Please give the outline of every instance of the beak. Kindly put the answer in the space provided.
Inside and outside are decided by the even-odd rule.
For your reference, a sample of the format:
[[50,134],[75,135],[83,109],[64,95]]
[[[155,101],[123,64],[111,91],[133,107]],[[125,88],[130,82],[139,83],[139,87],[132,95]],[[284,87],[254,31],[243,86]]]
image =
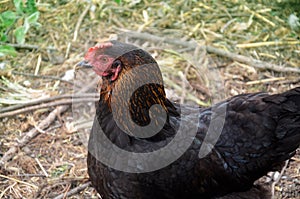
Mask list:
[[85,60],[82,61],[75,65],[75,70],[77,70],[83,68],[93,68],[93,66],[89,64],[89,62]]

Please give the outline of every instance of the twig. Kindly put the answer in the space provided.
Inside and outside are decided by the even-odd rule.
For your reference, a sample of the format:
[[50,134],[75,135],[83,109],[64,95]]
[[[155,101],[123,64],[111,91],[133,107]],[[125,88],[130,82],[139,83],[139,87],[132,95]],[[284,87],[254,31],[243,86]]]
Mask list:
[[[6,117],[30,111],[35,110],[42,108],[46,108],[52,106],[64,105],[73,103],[88,102],[93,102],[98,100],[94,93],[86,93],[89,89],[94,87],[96,83],[100,80],[96,78],[90,82],[87,86],[85,86],[79,90],[76,94],[71,95],[69,94],[51,97],[49,98],[40,99],[30,102],[9,107],[0,109],[0,118]],[[63,101],[63,100],[56,102],[51,102],[52,101],[54,101],[58,99],[70,98],[72,97],[73,99]],[[83,98],[85,99],[76,99],[73,98]],[[45,103],[47,104],[41,104],[41,103]],[[50,103],[46,103],[47,102],[48,102],[50,101]],[[37,106],[32,106],[35,105]],[[29,106],[31,107],[26,107]],[[16,110],[19,109],[21,110]]]
[[236,47],[241,48],[251,48],[265,46],[271,46],[288,45],[299,45],[300,43],[300,41],[270,41],[266,42],[259,42],[255,43],[241,44],[237,44]]
[[37,63],[35,69],[34,75],[38,75],[39,72],[42,59],[41,54],[39,54],[37,59]]
[[17,183],[18,182],[14,182],[13,184],[8,186],[4,189],[0,195],[0,199],[2,199],[5,194],[8,190],[13,188]]
[[8,117],[19,114],[35,110],[39,109],[52,107],[62,105],[68,105],[73,103],[90,102],[94,102],[100,100],[97,98],[86,98],[80,99],[81,98],[77,99],[72,99],[62,100],[46,103],[33,106],[23,108],[13,111],[5,112],[1,114],[0,113],[0,118],[7,117]]
[[277,26],[274,24],[274,23],[263,16],[251,10],[246,6],[244,6],[245,10],[249,12],[259,19],[263,20],[265,22],[273,27]]
[[196,42],[192,41],[183,41],[176,39],[168,38],[164,37],[164,38],[154,35],[147,33],[143,33],[127,30],[126,29],[114,28],[116,29],[123,32],[126,36],[133,38],[143,39],[146,40],[150,40],[156,42],[164,42],[180,46],[187,47],[195,48],[199,45]]
[[249,81],[244,84],[248,85],[252,85],[264,83],[268,83],[276,81],[284,80],[287,78],[285,77],[274,77],[272,78],[265,79],[259,80]]
[[85,16],[89,10],[91,6],[91,4],[89,4],[82,13],[79,17],[75,27],[74,35],[73,40],[74,43],[77,39],[78,33],[78,32],[82,22]]
[[[1,159],[0,160],[0,167],[4,165],[4,163],[11,159],[15,154],[17,152],[18,148],[21,148],[26,145],[26,144],[40,133],[36,128],[33,128],[23,136],[21,140],[13,146],[7,151],[5,153]],[[59,106],[54,109],[47,117],[39,123],[38,128],[43,130],[49,127],[51,123],[55,120],[57,116],[62,114],[64,112],[69,108],[69,105],[62,105],[64,106]],[[95,85],[99,79],[95,78],[86,86],[82,88],[76,93],[79,95],[87,91],[91,88],[95,86]]]
[[237,61],[248,65],[253,67],[266,70],[267,69],[272,70],[278,72],[291,72],[300,73],[300,69],[296,68],[283,66],[279,66],[275,64],[265,62],[248,57],[236,54],[229,52],[224,51],[210,46],[206,46],[206,50],[210,53],[215,53],[215,54],[229,58],[235,61]]
[[71,184],[68,184],[66,189],[65,190],[63,195],[63,199],[67,199],[66,198],[71,186]]
[[188,64],[188,65],[185,70],[184,73],[180,72],[179,74],[181,78],[182,92],[180,102],[182,105],[184,102],[184,100],[186,96],[187,90],[187,88],[186,88],[188,84],[187,81],[187,74],[190,68],[191,64]]
[[66,197],[68,197],[77,193],[83,190],[89,186],[90,186],[91,183],[89,182],[86,183],[81,185],[73,189],[72,189],[69,191],[65,193],[59,195],[54,198],[55,199],[62,199]]
[[287,160],[286,159],[285,164],[281,170],[280,174],[279,175],[272,184],[271,187],[272,195],[272,199],[274,199],[275,191],[275,185],[278,183],[282,176],[284,172],[287,167],[289,160]]
[[30,101],[30,102],[19,104],[7,107],[0,109],[0,113],[11,111],[26,107],[35,105],[49,102],[61,99],[72,98],[91,98],[95,97],[95,94],[93,93],[87,93],[85,94],[68,94],[56,96],[44,98],[39,99]]
[[15,182],[27,185],[32,187],[36,189],[38,189],[38,187],[37,186],[23,181],[10,177],[0,174],[0,177],[10,180],[14,181]]
[[[42,47],[38,46],[38,45],[22,44],[16,44],[6,43],[0,42],[0,45],[7,45],[15,48],[24,49],[32,49],[36,50],[39,49],[43,49]],[[56,48],[52,47],[48,47],[44,48],[44,49],[51,50],[56,50]]]
[[[208,107],[210,104],[204,102],[199,99],[190,93],[188,91],[186,94],[186,99],[191,100],[195,102],[199,105],[204,107]],[[165,77],[164,82],[168,83],[172,87],[178,92],[181,94],[182,94],[182,87],[180,87],[180,86],[176,84],[172,84],[172,81],[170,79],[166,78]]]
[[295,161],[300,163],[300,158],[292,157],[291,160]]
[[[300,73],[300,69],[296,68],[283,66],[279,66],[275,64],[265,62],[248,57],[229,52],[210,46],[201,46],[200,48],[204,49],[205,50],[209,53],[213,53],[242,63],[261,69],[266,70],[266,69],[271,70],[278,72],[291,72]],[[122,31],[125,35],[132,38],[136,38],[158,42],[164,42],[172,44],[179,46],[186,47],[195,48],[199,46],[196,41],[181,41],[177,39],[165,38],[164,38],[146,33],[141,33],[118,28],[118,30]]]
[[69,55],[69,54],[72,44],[73,41],[74,43],[77,39],[79,29],[84,18],[91,6],[91,4],[89,4],[82,13],[79,17],[77,22],[76,25],[73,38],[72,42],[69,42],[66,50],[65,57],[66,59]]
[[48,177],[43,174],[25,174],[27,173],[23,174],[12,175],[10,176],[23,177],[39,177],[43,178]]
[[48,79],[57,80],[68,83],[68,84],[72,84],[73,86],[73,82],[65,80],[61,78],[53,76],[41,75],[36,75],[28,73],[16,72],[18,71],[12,71],[12,74],[26,76],[34,78]]
[[48,177],[49,176],[47,172],[44,168],[42,164],[40,162],[38,158],[35,158],[35,160],[38,164],[45,176],[46,177]]
[[[2,165],[14,156],[14,155],[17,151],[18,148],[22,148],[24,146],[31,140],[39,134],[38,130],[34,128],[27,133],[26,133],[18,143],[10,148],[3,156],[0,161],[0,166]],[[67,110],[69,106],[67,105],[63,105],[65,106],[59,106],[48,115],[47,118],[46,118],[40,122],[38,126],[40,129],[44,129],[48,127],[54,121],[57,116],[61,114]]]

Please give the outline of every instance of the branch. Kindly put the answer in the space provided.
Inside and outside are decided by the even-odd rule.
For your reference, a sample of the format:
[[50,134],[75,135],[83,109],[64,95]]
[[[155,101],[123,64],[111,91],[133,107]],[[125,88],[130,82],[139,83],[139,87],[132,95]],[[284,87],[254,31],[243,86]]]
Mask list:
[[0,177],[3,178],[13,181],[17,182],[18,183],[24,184],[28,186],[30,186],[36,189],[38,189],[38,187],[37,186],[24,181],[19,180],[15,178],[10,177],[0,174]]
[[91,185],[91,182],[88,182],[86,183],[74,188],[67,192],[59,195],[54,198],[55,199],[62,199],[68,197],[77,193],[83,190]]
[[[40,134],[40,131],[45,129],[49,127],[51,123],[53,123],[56,118],[57,117],[63,113],[69,108],[69,104],[74,102],[74,100],[67,103],[68,105],[59,106],[54,109],[51,113],[34,128],[32,129],[28,132],[14,145],[7,151],[5,153],[0,160],[0,168],[4,166],[5,163],[13,157],[18,150],[18,148],[22,148],[24,146],[31,140],[35,137]],[[98,80],[96,77],[95,79],[91,81],[91,82],[76,93],[76,95],[80,95],[89,90],[89,89],[94,87]],[[79,103],[79,101],[83,99],[76,99]],[[93,99],[87,99],[90,100],[95,100]]]
[[[291,72],[300,73],[300,69],[291,67],[279,66],[275,64],[264,62],[253,58],[240,55],[226,51],[210,46],[203,46],[199,47],[205,50],[209,53],[214,53],[214,54],[228,58],[238,62],[246,64],[259,69],[262,69],[267,70],[265,69],[272,70],[278,72]],[[164,42],[172,44],[179,46],[193,48],[191,49],[196,49],[199,45],[194,41],[181,41],[177,39],[165,38],[164,38],[147,33],[141,33],[118,28],[118,30],[122,31],[125,35],[132,38],[136,38],[140,39],[149,40],[156,42]]]
[[43,120],[38,124],[38,128],[34,128],[24,135],[20,141],[9,149],[3,156],[0,161],[0,166],[4,165],[5,161],[6,162],[13,157],[16,152],[17,152],[18,148],[21,148],[26,145],[26,144],[40,133],[38,130],[39,129],[44,129],[50,126],[51,122],[52,124],[58,115],[60,115],[67,110],[69,106],[67,105],[63,105],[65,106],[59,106],[54,110]]
[[[5,45],[10,46],[15,48],[24,49],[35,49],[33,50],[43,49],[42,47],[38,46],[39,45],[24,44],[16,44],[6,43],[0,42],[0,45]],[[44,49],[51,50],[57,50],[53,47],[48,47],[44,48]]]
[[73,86],[73,82],[65,80],[61,78],[53,76],[41,75],[36,75],[28,73],[24,73],[15,71],[13,71],[10,73],[17,75],[27,76],[30,77],[35,78],[48,79],[57,80],[68,83],[68,84],[72,84]]
[[[89,93],[87,94],[68,94],[56,96],[39,99],[30,101],[30,102],[19,104],[7,107],[0,109],[0,113],[11,111],[19,109],[26,107],[35,105],[49,102],[61,99],[72,98],[88,98],[90,99],[96,96],[95,95],[94,93],[89,94]],[[34,108],[33,110],[35,110]]]
[[285,163],[276,179],[273,180],[275,181],[271,184],[272,198],[273,199],[275,195],[275,187],[278,182],[279,182],[287,167],[289,162],[289,160],[286,160]]
[[[15,105],[0,109],[0,118],[12,116],[18,114],[27,112],[43,108],[47,108],[52,106],[65,105],[74,103],[89,102],[94,102],[100,99],[94,94],[96,93],[86,93],[89,89],[94,87],[96,83],[100,80],[96,78],[90,82],[87,86],[85,86],[79,90],[76,94],[68,94],[57,96],[40,99],[34,100],[30,102],[22,104]],[[55,103],[55,100],[64,99],[67,98],[72,98],[72,99],[56,101]],[[51,103],[46,103],[49,102]]]
[[68,105],[73,103],[90,102],[95,102],[99,100],[98,98],[85,98],[81,99],[73,99],[61,100],[38,105],[32,106],[27,107],[12,111],[2,113],[1,115],[0,113],[0,118],[8,117],[19,114],[35,110],[39,109],[52,107],[55,106],[64,105]]
[[207,52],[212,53],[229,58],[235,61],[237,61],[248,65],[256,68],[263,69],[267,69],[272,70],[278,72],[291,72],[300,73],[300,69],[298,68],[289,67],[283,66],[278,66],[278,65],[266,62],[265,62],[241,55],[236,54],[218,49],[210,46],[206,46],[206,48]]
[[80,28],[82,22],[84,18],[89,10],[91,6],[91,4],[87,5],[89,6],[86,6],[85,10],[83,11],[78,19],[78,21],[77,21],[74,33],[73,42],[75,42],[77,40],[78,32]]

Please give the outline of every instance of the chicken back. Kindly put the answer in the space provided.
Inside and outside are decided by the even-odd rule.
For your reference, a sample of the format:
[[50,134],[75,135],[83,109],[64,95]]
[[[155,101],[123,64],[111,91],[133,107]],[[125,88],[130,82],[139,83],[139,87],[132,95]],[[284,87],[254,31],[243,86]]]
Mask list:
[[[254,188],[253,182],[270,171],[280,168],[281,163],[293,156],[300,143],[300,87],[279,94],[255,93],[238,95],[216,104],[208,108],[192,107],[171,102],[166,97],[159,68],[155,60],[145,51],[132,45],[115,41],[110,41],[91,48],[87,53],[84,60],[78,66],[92,68],[102,79],[100,98],[96,105],[96,114],[89,141],[89,149],[87,161],[89,174],[92,184],[103,199],[146,199],[213,198],[225,196],[227,198],[239,198],[230,195],[234,192],[246,192]],[[126,163],[135,169],[129,170],[118,168],[118,160],[123,158],[114,153],[120,149],[128,153],[143,154],[150,154],[172,144],[182,124],[187,124],[194,120],[194,127],[187,125],[182,127],[185,138],[169,151],[168,155],[161,154],[159,161],[153,160],[149,161],[150,166],[167,163],[160,168],[144,170],[145,165],[133,159],[123,160],[122,164]],[[147,136],[146,128],[140,128],[138,136],[132,130],[135,124],[142,127],[146,127],[152,123],[157,124],[163,123],[162,127],[154,136]],[[135,82],[145,82],[149,76],[153,80],[135,89],[129,97],[125,94]],[[103,138],[98,137],[103,134],[115,147],[103,146]],[[203,157],[199,155],[200,148],[205,145],[207,152]],[[222,125],[211,126],[212,120],[219,121]],[[267,198],[270,193],[263,193],[258,197]],[[103,154],[105,147],[112,152]],[[181,154],[175,151],[185,148]],[[106,156],[107,161],[102,161],[102,156]],[[172,152],[179,157],[173,159]],[[132,122],[126,121],[127,115]],[[191,140],[187,145],[182,142]],[[123,111],[122,106],[128,107]],[[134,70],[140,66],[141,70]],[[114,162],[112,166],[107,163]],[[150,159],[145,158],[145,163]]]

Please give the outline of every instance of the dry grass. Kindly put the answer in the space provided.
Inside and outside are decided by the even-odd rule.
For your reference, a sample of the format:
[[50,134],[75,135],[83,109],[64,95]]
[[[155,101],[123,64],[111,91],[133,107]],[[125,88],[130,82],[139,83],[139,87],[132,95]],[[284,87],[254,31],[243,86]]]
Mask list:
[[[72,70],[74,65],[81,60],[86,50],[97,42],[106,40],[117,35],[119,40],[127,41],[140,45],[149,51],[159,62],[170,97],[178,101],[207,105],[211,103],[214,92],[209,92],[213,83],[207,76],[203,75],[204,66],[217,68],[216,79],[223,79],[222,98],[246,92],[267,91],[273,93],[280,92],[300,85],[299,73],[276,72],[272,70],[261,69],[201,50],[196,53],[202,70],[186,61],[195,61],[195,50],[170,44],[166,42],[158,42],[132,37],[123,33],[124,29],[139,32],[145,32],[164,38],[187,41],[194,39],[201,45],[207,45],[267,62],[287,67],[300,68],[300,56],[299,32],[292,30],[287,22],[288,16],[293,13],[299,16],[300,5],[295,1],[248,1],[244,0],[188,1],[123,1],[120,6],[113,1],[62,1],[51,0],[38,3],[41,27],[31,29],[25,43],[40,46],[36,49],[28,48],[17,48],[19,56],[1,58],[0,62],[5,63],[5,67],[0,73],[1,78],[0,89],[0,109],[12,105],[39,98],[73,93],[73,85],[68,82],[60,80],[67,70]],[[37,136],[33,138],[22,147],[17,149],[16,154],[0,168],[0,198],[54,198],[61,194],[65,194],[88,181],[86,170],[86,156],[87,150],[82,141],[79,133],[72,128],[72,112],[70,108],[60,116],[46,129],[38,129]],[[56,107],[49,107],[0,119],[0,158],[25,135],[39,124]],[[299,198],[300,153],[298,153],[290,162],[281,180],[275,187],[277,198]],[[89,186],[67,198],[97,198],[96,192]],[[1,11],[12,9],[12,2],[0,0]],[[21,73],[35,74],[35,77],[27,76]]]

